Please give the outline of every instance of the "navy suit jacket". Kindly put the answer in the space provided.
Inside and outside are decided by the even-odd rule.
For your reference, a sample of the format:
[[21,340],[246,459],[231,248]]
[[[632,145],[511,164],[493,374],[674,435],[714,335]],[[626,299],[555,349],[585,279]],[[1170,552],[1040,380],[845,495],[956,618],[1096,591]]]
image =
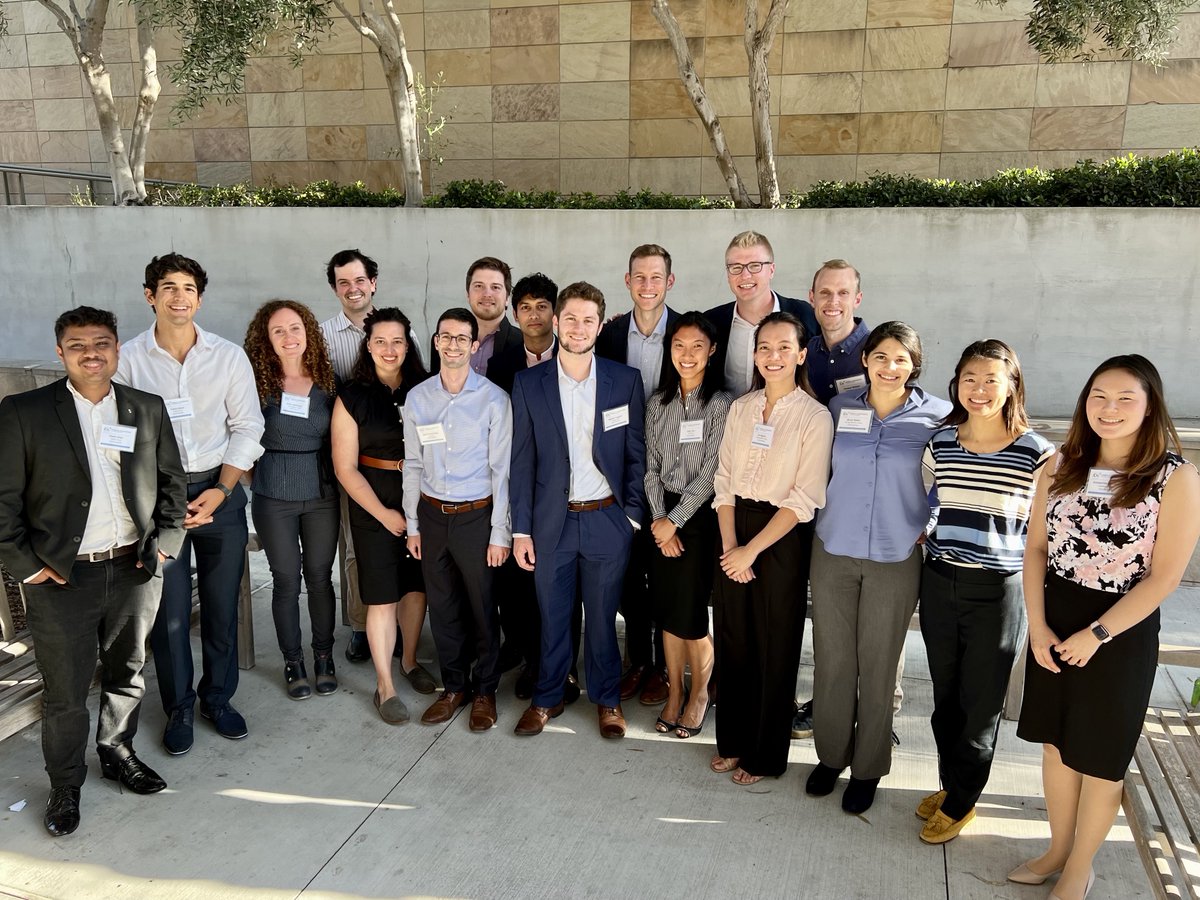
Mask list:
[[[529,368],[523,340],[517,344],[508,346],[502,353],[494,354],[489,360],[485,376],[511,396],[514,382],[517,373]],[[551,358],[542,363],[552,362],[557,356],[559,348],[559,343],[556,338],[552,346]]]
[[[628,334],[632,312],[616,317],[602,328],[596,344],[596,355],[619,363],[628,364]],[[672,366],[670,347],[664,344],[662,362],[655,388],[662,384],[665,375]],[[667,330],[680,315],[667,306],[666,311],[667,316],[666,325]]]
[[[515,377],[512,399],[514,425],[510,477],[510,498],[513,533],[532,535],[535,551],[553,549],[558,543],[565,523],[570,486],[570,463],[565,420],[558,387],[559,365],[553,361],[520,371]],[[593,442],[593,461],[606,478],[623,513],[635,522],[643,522],[645,509],[644,486],[645,463],[643,390],[639,371],[597,356],[592,360],[596,370],[596,409]],[[629,424],[604,431],[603,411],[628,405]]]
[[[0,552],[0,561],[20,580],[48,565],[71,583],[72,570],[86,523],[91,495],[91,476],[84,439],[74,401],[64,378],[44,387],[5,398],[0,404]],[[152,575],[159,570],[158,550],[169,556],[177,555],[184,539],[183,520],[186,514],[186,478],[163,400],[158,396],[114,383],[119,424],[138,428],[133,452],[120,452],[121,479],[126,508],[138,531],[138,558]]]
[[[727,350],[732,325],[735,302],[730,302],[704,312],[706,316],[716,328],[721,342],[708,365],[715,366],[718,372],[724,373]],[[784,297],[775,293],[780,305],[780,311],[793,314],[803,323],[806,331],[803,347],[807,347],[808,340],[821,333],[812,306],[807,300],[800,300]]]

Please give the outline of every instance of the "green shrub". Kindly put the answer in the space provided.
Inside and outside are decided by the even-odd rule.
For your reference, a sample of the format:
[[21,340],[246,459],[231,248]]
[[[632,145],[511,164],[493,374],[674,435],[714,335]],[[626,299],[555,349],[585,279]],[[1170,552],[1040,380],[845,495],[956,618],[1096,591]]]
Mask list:
[[[1200,151],[1185,148],[1159,157],[1140,157],[1132,154],[1099,162],[1085,159],[1068,168],[1045,170],[1035,168],[1002,170],[983,180],[924,179],[909,175],[875,174],[860,182],[819,182],[803,192],[787,192],[780,204],[785,208],[947,207],[962,208],[1025,207],[1200,207]],[[466,180],[450,182],[441,193],[426,198],[426,207],[516,209],[708,209],[733,207],[729,197],[687,197],[647,191],[622,191],[613,195],[512,190],[499,181]],[[187,186],[152,189],[152,203],[180,206],[402,207],[404,194],[397,189],[369,190],[360,182],[346,185],[320,180],[305,186],[282,185],[213,187]]]

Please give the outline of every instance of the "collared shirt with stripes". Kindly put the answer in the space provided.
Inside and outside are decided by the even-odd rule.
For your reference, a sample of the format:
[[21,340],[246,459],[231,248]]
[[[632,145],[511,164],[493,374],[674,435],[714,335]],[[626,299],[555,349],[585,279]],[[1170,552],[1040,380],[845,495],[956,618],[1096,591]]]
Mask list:
[[[365,331],[349,319],[343,310],[318,325],[325,340],[334,372],[341,381],[348,381],[360,353]],[[409,350],[421,347],[418,332],[414,328],[408,336]]]
[[[714,494],[714,479],[719,460],[719,448],[732,398],[727,391],[718,391],[706,402],[702,400],[700,389],[693,389],[684,398],[677,392],[669,400],[658,390],[648,400],[646,412],[646,449],[647,459],[645,488],[652,519],[667,518],[678,527],[682,527],[700,507],[711,500]],[[672,510],[665,509],[665,491],[679,494],[680,500]],[[691,423],[702,422],[702,427],[690,424],[688,442],[681,441],[685,421]],[[694,439],[696,429],[700,429],[699,441]]]
[[974,453],[959,445],[957,427],[950,426],[934,432],[924,453],[923,469],[935,488],[934,525],[926,544],[930,557],[961,566],[987,569],[1003,575],[1014,574],[1022,569],[1029,515],[1039,470],[1054,452],[1053,445],[1039,434],[1028,430],[1006,447],[993,453]]

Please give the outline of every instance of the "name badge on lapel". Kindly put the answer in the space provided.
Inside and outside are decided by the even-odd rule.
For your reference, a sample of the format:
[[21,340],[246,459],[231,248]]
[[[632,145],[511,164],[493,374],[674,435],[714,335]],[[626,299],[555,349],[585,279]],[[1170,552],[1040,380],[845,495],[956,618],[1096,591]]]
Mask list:
[[1085,495],[1090,498],[1109,499],[1113,496],[1114,492],[1111,486],[1112,479],[1118,473],[1114,470],[1103,468],[1091,468],[1086,482]]
[[629,407],[627,404],[602,411],[603,430],[607,432],[612,429],[628,425],[629,421]]
[[123,452],[133,452],[136,439],[137,428],[132,426],[114,425],[102,425],[99,443],[100,448],[115,450]]
[[305,418],[309,418],[310,401],[310,397],[306,395],[302,395],[283,393],[281,397],[280,408],[281,414],[294,417]]
[[869,409],[851,409],[847,408],[840,411],[837,427],[838,432],[869,434],[871,430],[873,411]]
[[192,418],[194,415],[193,403],[190,397],[182,397],[173,399],[166,399],[165,402],[169,417],[172,422],[184,420]]
[[426,446],[432,444],[446,443],[447,439],[445,431],[442,423],[432,423],[434,424],[420,425],[417,426],[418,437],[422,446]]

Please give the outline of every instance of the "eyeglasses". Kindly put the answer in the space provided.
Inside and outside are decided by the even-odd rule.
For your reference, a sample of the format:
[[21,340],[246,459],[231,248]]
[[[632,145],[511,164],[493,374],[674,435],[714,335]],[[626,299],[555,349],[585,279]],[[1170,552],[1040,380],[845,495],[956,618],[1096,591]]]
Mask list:
[[444,333],[437,333],[435,339],[440,347],[468,348],[472,344],[472,339],[470,335],[456,335]]
[[729,264],[725,265],[727,272],[732,275],[740,275],[743,271],[747,271],[752,274],[758,274],[764,267],[773,263],[770,259],[765,261],[755,261],[743,264],[739,263]]

